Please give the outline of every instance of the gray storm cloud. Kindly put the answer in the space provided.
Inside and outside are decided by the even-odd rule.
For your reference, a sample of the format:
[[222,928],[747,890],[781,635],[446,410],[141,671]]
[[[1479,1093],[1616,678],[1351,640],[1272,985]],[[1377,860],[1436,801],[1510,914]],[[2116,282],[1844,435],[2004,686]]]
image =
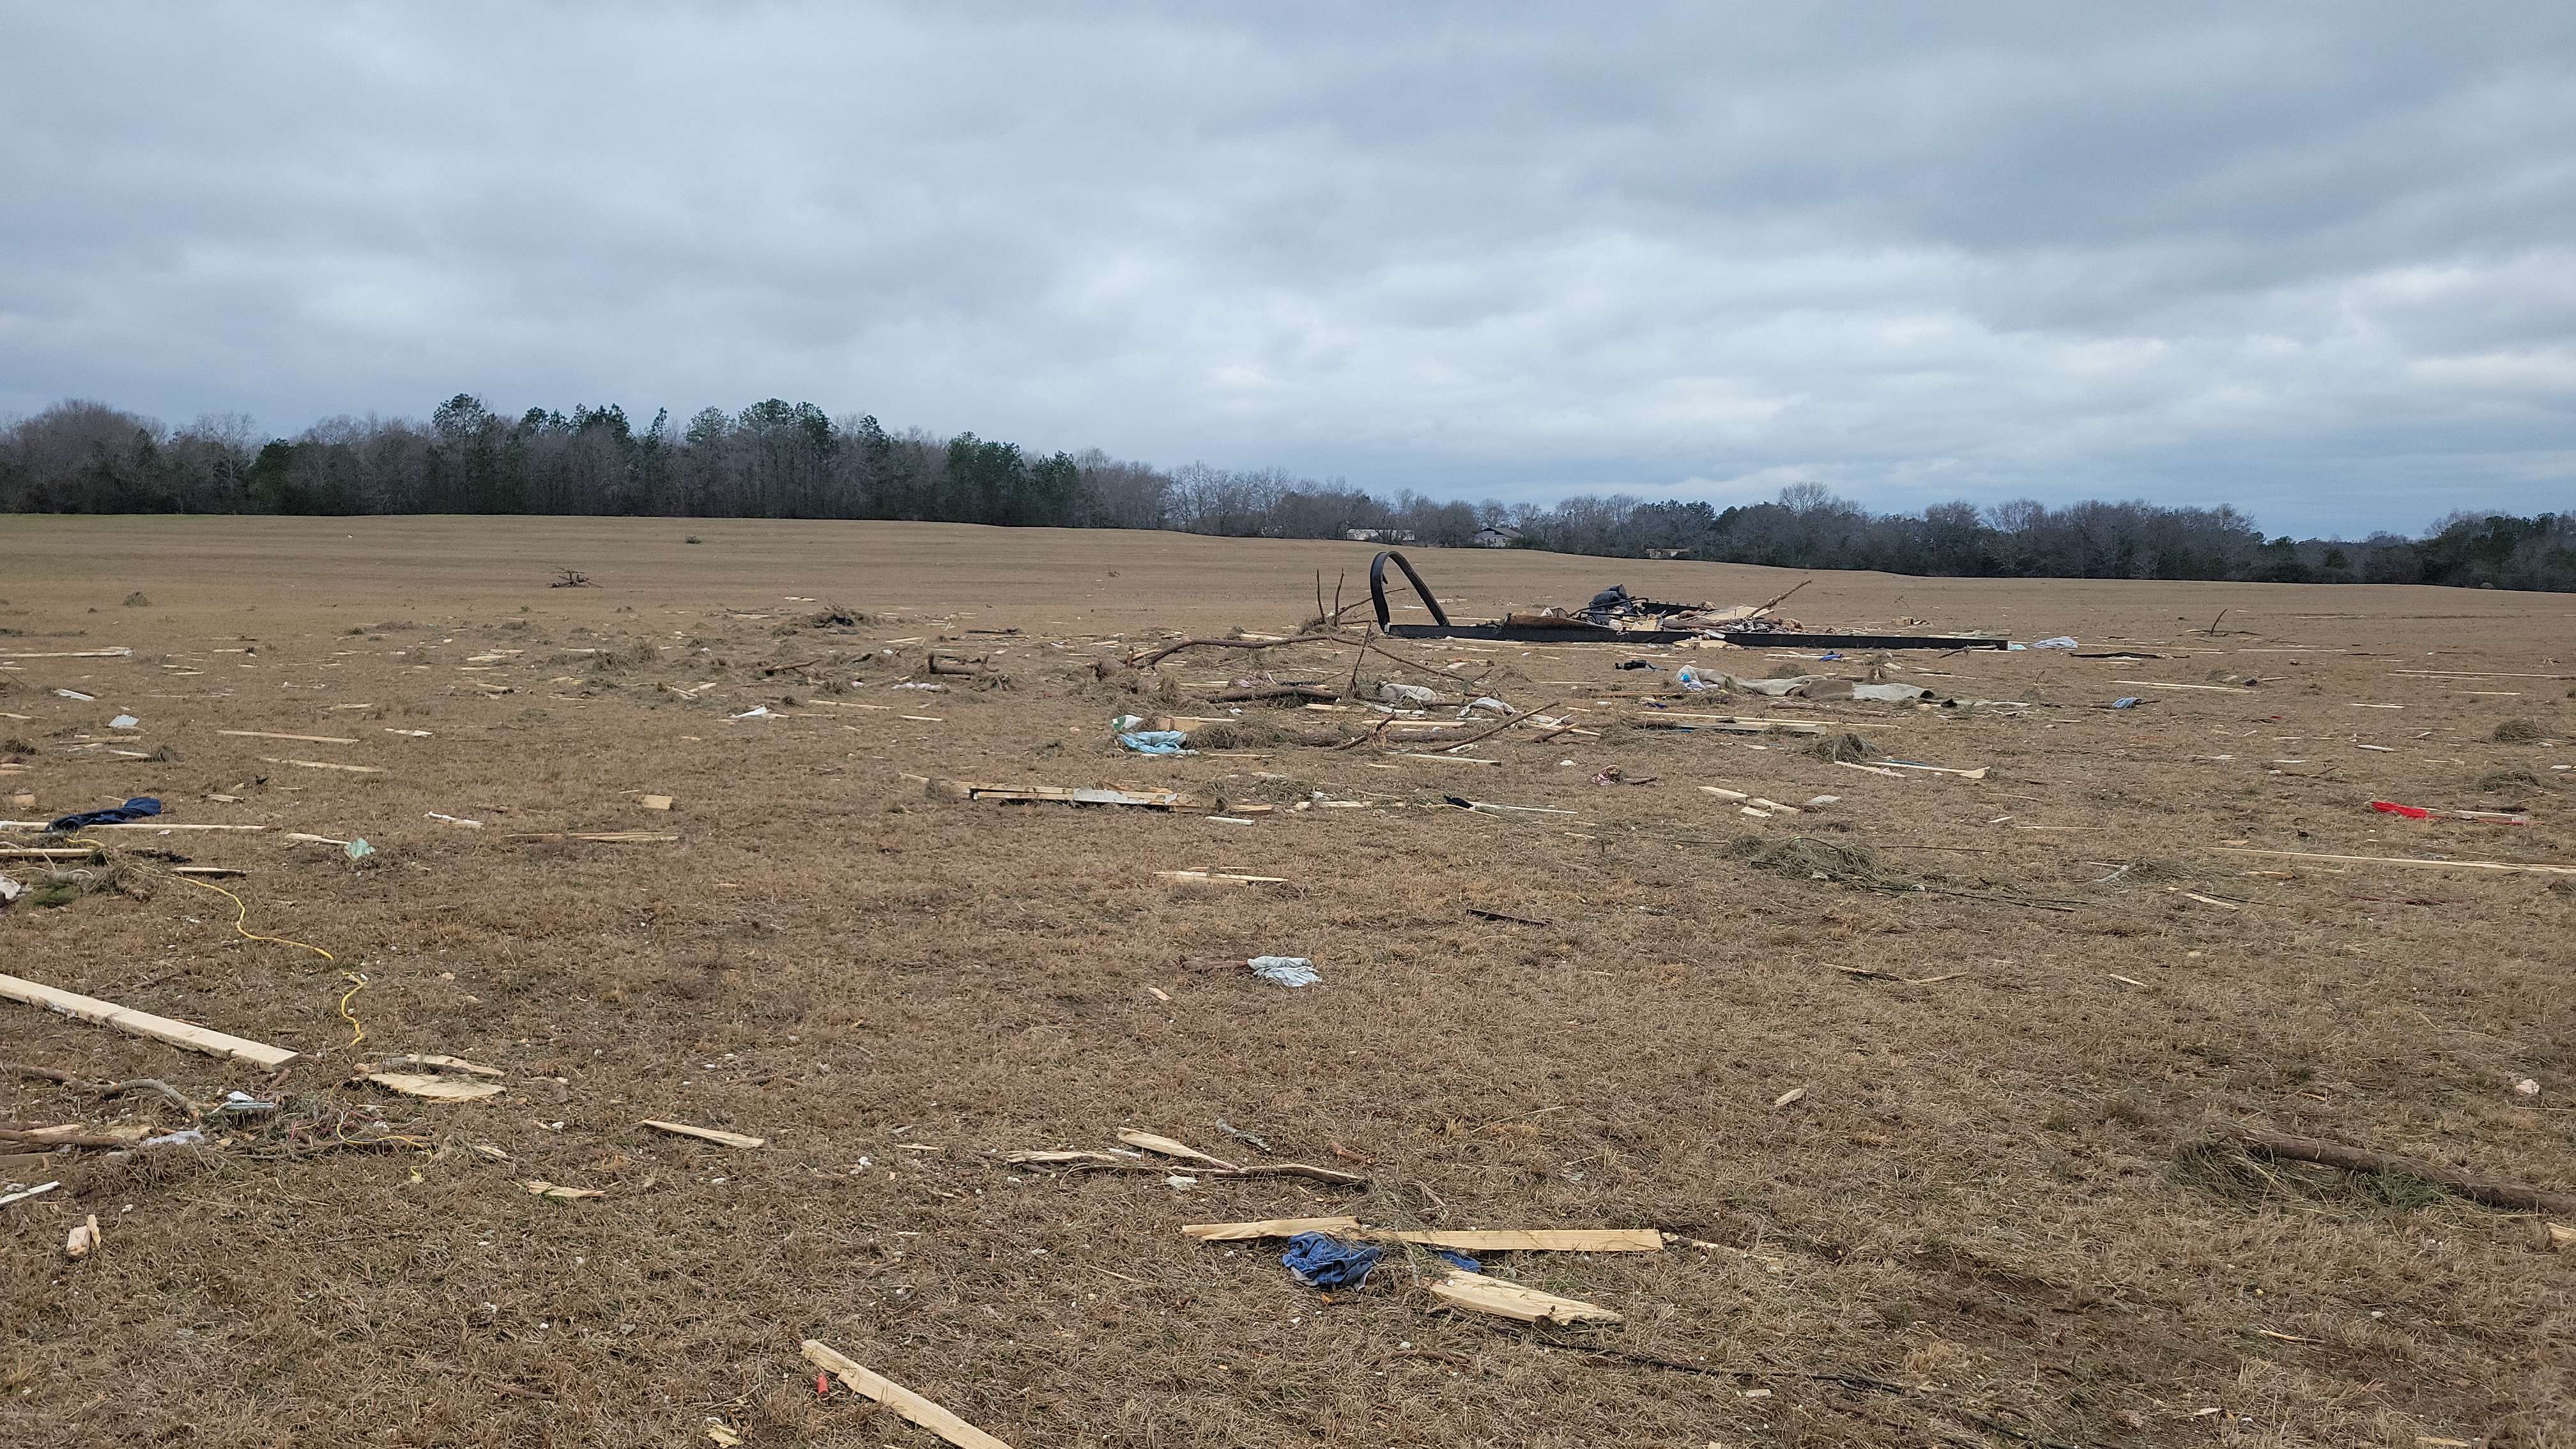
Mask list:
[[2561,7],[1648,7],[10,6],[0,86],[0,412],[86,395],[171,419],[239,409],[286,433],[333,412],[419,413],[461,389],[508,408],[614,401],[639,414],[783,396],[906,423],[1172,462],[1279,465],[1380,490],[1538,501],[1590,489],[1735,501],[1813,478],[1884,509],[2025,495],[2237,504],[2282,531],[2415,528],[2453,507],[2576,507],[2576,13]]

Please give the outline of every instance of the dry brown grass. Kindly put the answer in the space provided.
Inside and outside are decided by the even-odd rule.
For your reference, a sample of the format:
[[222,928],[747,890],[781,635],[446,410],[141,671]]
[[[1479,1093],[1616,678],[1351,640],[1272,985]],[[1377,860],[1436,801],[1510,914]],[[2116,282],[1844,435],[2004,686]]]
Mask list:
[[[684,1444],[717,1416],[760,1446],[930,1442],[812,1385],[795,1343],[819,1336],[1018,1444],[2004,1444],[2001,1425],[2069,1444],[2567,1444],[2576,1259],[2527,1252],[2518,1221],[2441,1195],[2209,1153],[2204,1121],[2257,1120],[2565,1189],[2576,1177],[2562,1106],[2576,1082],[2567,896],[2539,879],[2283,862],[2217,847],[2576,861],[2576,834],[2546,808],[2530,828],[2391,820],[2368,799],[2442,805],[2489,770],[2556,780],[2553,751],[2493,745],[2494,703],[2389,668],[2537,671],[2576,634],[2576,600],[2422,590],[1819,578],[1800,616],[1864,623],[1902,616],[2228,657],[2154,666],[2029,654],[1894,659],[1963,697],[2078,704],[2220,665],[2303,687],[2176,695],[2151,712],[1730,701],[1994,776],[1889,778],[1836,767],[1786,737],[1612,728],[1603,741],[1498,734],[1477,767],[1264,742],[1261,726],[1329,733],[1359,713],[1266,714],[1215,755],[1147,760],[1108,744],[1109,716],[1247,672],[1347,680],[1347,648],[1093,671],[1169,631],[1283,630],[1364,547],[916,526],[705,522],[696,548],[666,521],[0,519],[1,628],[29,651],[133,646],[131,660],[29,660],[8,676],[42,814],[157,793],[180,822],[268,823],[271,834],[142,836],[208,864],[244,866],[250,930],[327,946],[339,962],[234,935],[228,903],[190,886],[0,914],[0,968],[300,1049],[284,1116],[220,1148],[88,1163],[52,1198],[0,1211],[0,1440],[32,1444]],[[1381,1222],[1455,1226],[1657,1225],[1734,1250],[1491,1260],[1500,1272],[1622,1310],[1621,1328],[1539,1335],[1438,1313],[1405,1271],[1328,1302],[1286,1280],[1273,1247],[1187,1242],[1178,1223],[1358,1209]],[[1800,575],[1463,551],[1427,565],[1457,617],[1581,599],[1612,577],[1655,595],[1760,600]],[[1004,1150],[1104,1146],[1126,1124],[1237,1152],[1219,1118],[1296,1160],[1374,1159],[1365,1196],[1309,1183],[1014,1172]],[[1400,652],[1511,698],[1616,720],[1670,676],[1609,669],[1624,652],[1454,643]],[[271,1088],[260,1073],[1,1005],[0,1056],[99,1079],[162,1077],[200,1101]],[[1147,811],[933,802],[905,775],[1172,788],[1279,807],[1248,828]],[[508,1097],[443,1106],[344,1085],[351,1061],[374,1051],[452,1051],[507,1071]],[[167,1122],[169,1108],[8,1080],[9,1121]],[[894,690],[934,647],[993,657],[1018,689]],[[1814,852],[1966,894],[1869,891],[1759,866]],[[1181,962],[1268,952],[1312,956],[1325,981],[1298,992]],[[1174,889],[1151,872],[1187,866],[1289,878],[1294,889]],[[671,845],[513,844],[507,831],[671,830]],[[768,1135],[747,1153],[651,1134],[645,1116]],[[1756,822],[1696,784],[1838,805]],[[94,1210],[107,1245],[70,1265],[62,1233]],[[2054,914],[1975,897],[1995,884],[2078,904]],[[225,728],[356,737],[356,747],[228,738]],[[367,866],[277,831],[370,839]],[[1441,807],[1448,794],[1573,813],[1511,816]],[[594,1202],[537,1200],[524,1178],[603,1188]],[[267,764],[267,755],[379,765],[375,776]],[[1832,1375],[1733,1379],[1639,1361]],[[577,647],[618,650],[619,666],[552,662]],[[599,586],[544,587],[567,557]],[[1612,759],[1650,788],[1592,786]],[[2221,607],[2244,636],[2193,635]]]

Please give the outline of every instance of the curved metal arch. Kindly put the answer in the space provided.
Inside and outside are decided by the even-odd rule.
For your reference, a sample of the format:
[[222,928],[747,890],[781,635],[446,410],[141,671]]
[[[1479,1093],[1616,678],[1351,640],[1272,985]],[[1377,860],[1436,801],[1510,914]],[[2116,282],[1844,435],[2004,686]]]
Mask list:
[[1438,626],[1452,627],[1450,620],[1420,575],[1401,552],[1389,550],[1377,553],[1370,566],[1369,579],[1371,597],[1379,627],[1384,628],[1391,624],[1391,614],[1385,591],[1384,572],[1386,565],[1391,559],[1402,572]]

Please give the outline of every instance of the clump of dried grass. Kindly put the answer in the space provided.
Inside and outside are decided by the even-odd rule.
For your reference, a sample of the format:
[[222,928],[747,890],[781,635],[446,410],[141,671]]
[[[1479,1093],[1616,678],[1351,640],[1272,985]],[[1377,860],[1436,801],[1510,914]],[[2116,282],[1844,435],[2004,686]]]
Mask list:
[[2494,742],[2514,744],[2538,742],[2549,737],[2548,733],[2540,723],[2529,719],[2516,717],[2499,722],[2495,727],[2491,737]]
[[1819,737],[1808,747],[1808,753],[1823,761],[1856,763],[1879,757],[1880,752],[1865,739],[1853,733],[1844,732]]
[[2475,789],[2488,792],[2511,791],[2540,788],[2543,783],[2534,772],[2526,769],[2511,768],[2486,772],[2475,781]]
[[592,656],[592,670],[597,673],[614,673],[651,664],[658,659],[658,649],[651,640],[637,639],[624,644],[606,646]]
[[1821,879],[1839,883],[1875,885],[1892,883],[1896,878],[1882,867],[1872,849],[1864,844],[1827,841],[1801,835],[1776,844],[1756,835],[1739,837],[1730,851],[1753,867],[1796,879]]

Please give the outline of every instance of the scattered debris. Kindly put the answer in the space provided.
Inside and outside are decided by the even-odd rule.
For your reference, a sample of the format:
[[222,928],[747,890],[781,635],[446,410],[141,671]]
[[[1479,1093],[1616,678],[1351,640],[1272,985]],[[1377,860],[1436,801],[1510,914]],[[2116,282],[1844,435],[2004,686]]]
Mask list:
[[54,820],[44,828],[49,833],[62,833],[96,826],[127,823],[161,815],[163,806],[159,799],[151,797],[134,797],[128,799],[120,806],[66,815]]
[[2219,847],[2224,853],[2336,863],[2362,863],[2437,868],[2470,869],[2504,872],[2576,876],[2576,865],[2502,862],[2330,854],[2235,847]]
[[1206,803],[1182,792],[1001,785],[941,779],[928,780],[925,793],[934,799],[1124,805],[1169,810],[1200,810]]
[[101,1235],[98,1219],[95,1214],[89,1214],[83,1223],[74,1227],[70,1232],[65,1243],[65,1253],[68,1258],[75,1260],[85,1257],[100,1245]]
[[638,803],[643,809],[668,812],[674,808],[674,797],[660,794],[644,794],[639,797]]
[[572,1201],[605,1197],[603,1190],[567,1186],[539,1180],[526,1180],[523,1184],[531,1194],[556,1201]]
[[20,1191],[0,1196],[0,1206],[6,1206],[33,1199],[56,1190],[61,1186],[60,1181],[49,1181]]
[[1257,956],[1249,959],[1247,963],[1254,975],[1284,987],[1299,988],[1318,984],[1321,978],[1309,958],[1280,956]]
[[1481,1274],[1458,1270],[1430,1285],[1429,1292],[1451,1306],[1526,1322],[1545,1322],[1555,1324],[1616,1324],[1624,1321],[1622,1315],[1597,1305],[1556,1295]]
[[[1386,1251],[1383,1247],[1348,1242],[1320,1230],[1295,1235],[1289,1239],[1281,1261],[1293,1278],[1305,1286],[1328,1289],[1363,1285]],[[1476,1273],[1481,1267],[1474,1260],[1454,1251],[1434,1249],[1435,1254],[1453,1267]]]
[[603,832],[523,832],[506,835],[503,839],[526,843],[559,843],[571,841],[598,843],[671,843],[681,839],[677,834],[640,831],[607,831]]
[[768,1139],[662,1120],[644,1119],[638,1125],[675,1135],[684,1136],[739,1149],[755,1149],[765,1147]]
[[1371,1227],[1354,1216],[1321,1217],[1183,1225],[1182,1234],[1201,1241],[1242,1241],[1266,1238],[1291,1238],[1310,1233],[1475,1252],[1534,1251],[1589,1252],[1660,1252],[1665,1246],[1665,1237],[1658,1229],[1528,1229],[1396,1230]]
[[319,736],[231,729],[220,729],[215,733],[225,736],[280,740],[284,741],[354,745],[360,742],[356,738]]
[[130,1009],[106,1001],[53,988],[12,975],[0,975],[0,997],[56,1011],[74,1018],[190,1050],[243,1061],[272,1070],[296,1059],[299,1054],[180,1021]]
[[355,1078],[407,1096],[441,1101],[466,1101],[486,1099],[504,1093],[507,1089],[497,1083],[434,1074],[385,1071],[365,1071]]
[[819,1341],[810,1339],[802,1341],[803,1358],[840,1380],[853,1391],[882,1404],[902,1418],[937,1435],[960,1449],[1010,1449],[1010,1445],[976,1428],[942,1406],[878,1374]]
[[1165,870],[1153,872],[1156,878],[1175,885],[1215,885],[1238,886],[1261,885],[1282,885],[1290,883],[1284,878],[1250,875],[1219,873],[1203,870]]
[[2528,815],[2515,812],[2442,809],[2410,806],[2382,800],[2368,801],[2370,810],[2416,820],[2458,820],[2502,824],[2529,825],[2533,822]]
[[310,760],[296,758],[262,757],[264,762],[312,769],[365,774],[385,773],[382,767]]

